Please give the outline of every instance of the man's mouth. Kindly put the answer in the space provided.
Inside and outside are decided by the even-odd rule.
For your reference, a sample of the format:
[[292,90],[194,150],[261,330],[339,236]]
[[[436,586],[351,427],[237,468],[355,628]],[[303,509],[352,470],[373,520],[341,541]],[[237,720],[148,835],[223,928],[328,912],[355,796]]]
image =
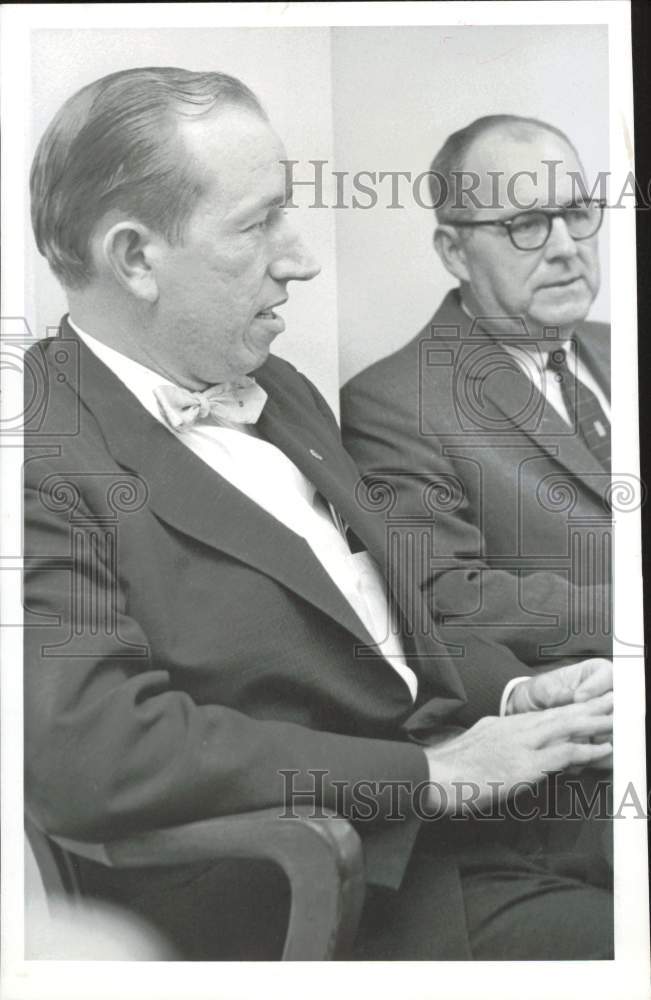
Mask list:
[[567,287],[575,283],[581,279],[582,275],[578,275],[573,277],[552,282],[546,283],[540,287],[544,289],[551,288],[560,288]]
[[278,315],[275,311],[275,308],[284,304],[287,300],[286,298],[259,311],[256,315],[257,318],[268,319],[279,319]]

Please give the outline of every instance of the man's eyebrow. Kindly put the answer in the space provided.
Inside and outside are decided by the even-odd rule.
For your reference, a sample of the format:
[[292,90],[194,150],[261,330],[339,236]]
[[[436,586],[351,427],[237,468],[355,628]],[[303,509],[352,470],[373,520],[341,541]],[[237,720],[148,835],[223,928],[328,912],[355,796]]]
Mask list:
[[273,195],[264,196],[240,206],[236,209],[236,216],[239,218],[255,214],[264,210],[285,205],[287,200],[287,195],[278,193]]
[[563,202],[555,201],[552,205],[543,201],[530,208],[519,209],[507,216],[502,217],[502,222],[511,221],[521,216],[537,212],[545,214],[579,208],[583,208],[587,207],[599,199],[581,198],[570,198]]
[[556,200],[553,205],[542,203],[539,210],[545,211],[562,210],[581,207],[585,207],[591,203],[594,199],[577,197],[571,197],[566,200],[561,202]]

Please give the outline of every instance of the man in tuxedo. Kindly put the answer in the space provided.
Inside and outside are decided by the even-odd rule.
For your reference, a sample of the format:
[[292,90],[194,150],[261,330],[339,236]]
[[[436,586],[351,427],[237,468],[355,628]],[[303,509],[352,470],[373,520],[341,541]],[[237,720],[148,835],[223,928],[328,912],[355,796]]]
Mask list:
[[529,665],[548,668],[581,657],[612,656],[610,479],[609,326],[585,321],[599,287],[598,236],[604,206],[590,199],[579,155],[566,135],[545,122],[508,115],[495,115],[477,120],[449,137],[432,162],[430,178],[437,219],[434,243],[441,262],[460,284],[448,293],[428,324],[402,348],[352,379],[342,392],[343,441],[364,474],[388,480],[396,494],[392,518],[421,518],[425,543],[411,567],[434,609],[440,639],[454,645],[461,629],[474,629],[506,645]]
[[[31,819],[49,834],[96,841],[213,816],[287,804],[300,791],[358,821],[366,850],[369,903],[360,928],[356,957],[609,957],[612,952],[612,897],[598,859],[582,857],[580,874],[524,848],[510,825],[494,822],[485,835],[469,820],[465,837],[447,821],[421,825],[415,787],[428,813],[449,814],[459,806],[458,780],[473,781],[478,805],[548,773],[602,762],[610,749],[612,697],[601,660],[590,671],[549,674],[543,683],[505,648],[469,634],[457,663],[442,651],[426,627],[410,629],[406,610],[392,601],[399,629],[388,628],[389,606],[382,574],[384,523],[358,503],[359,472],[340,444],[337,423],[314,385],[268,351],[284,324],[277,312],[291,280],[309,280],[319,271],[284,210],[284,150],[256,97],[240,82],[223,74],[156,68],[123,71],[89,85],[66,102],[41,140],[31,173],[33,221],[37,244],[68,293],[70,311],[58,337],[37,344],[26,358],[27,398],[43,400],[30,408],[26,431],[25,721],[26,797]],[[275,957],[287,908],[286,889],[274,872],[241,862],[115,873],[89,862],[80,866],[85,891],[127,906],[151,919],[186,959]],[[523,702],[499,718],[505,687],[518,678]],[[362,780],[374,821],[361,822],[355,787]],[[402,788],[400,803],[386,793],[389,786]]]

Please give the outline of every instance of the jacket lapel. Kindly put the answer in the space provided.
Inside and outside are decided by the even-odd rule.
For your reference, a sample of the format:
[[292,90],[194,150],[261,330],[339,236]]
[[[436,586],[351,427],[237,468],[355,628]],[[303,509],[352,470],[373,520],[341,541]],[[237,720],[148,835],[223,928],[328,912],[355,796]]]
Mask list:
[[[149,491],[149,506],[156,516],[179,531],[254,567],[280,583],[348,629],[365,645],[373,645],[372,638],[304,540],[275,519],[196,456],[159,422],[155,420],[113,373],[96,357],[66,324],[63,335],[79,344],[79,382],[76,388],[81,400],[96,417],[112,456],[118,464],[142,477]],[[294,453],[301,453],[303,470],[311,438],[301,437],[301,428],[293,427],[285,433]],[[280,420],[274,430],[278,445],[284,449]],[[56,370],[57,360],[51,357],[51,363]],[[288,447],[285,453],[294,458]]]
[[[573,432],[522,371],[516,361],[504,348],[504,344],[499,335],[499,322],[489,320],[486,329],[482,328],[485,321],[477,320],[473,328],[471,337],[465,338],[465,343],[480,345],[482,341],[489,343],[503,355],[502,364],[495,358],[491,358],[491,378],[484,380],[481,373],[477,378],[483,383],[477,387],[477,397],[490,405],[509,422],[523,407],[523,401],[530,397],[527,413],[532,414],[530,419],[523,419],[520,425],[513,425],[513,435],[523,434],[572,477],[580,479],[584,487],[602,498],[604,469],[577,433]],[[584,355],[589,354],[588,364],[602,386],[608,386],[608,345],[591,344],[586,348],[589,337],[582,325],[577,332],[577,342]],[[468,331],[472,322],[461,306],[458,291],[452,291],[444,301],[444,324]],[[511,326],[509,330],[515,342],[521,344],[524,333],[518,337],[519,327]]]
[[382,535],[377,532],[377,519],[368,516],[358,496],[361,479],[359,471],[352,457],[344,450],[338,435],[317,412],[304,407],[304,418],[299,425],[295,414],[284,413],[280,398],[270,395],[259,423],[261,433],[284,452],[310,480],[321,494],[327,499],[361,539],[376,558],[382,554]]
[[[531,386],[531,390],[539,399],[539,406],[531,406],[535,417],[529,422],[523,421],[522,426],[516,429],[514,433],[523,433],[538,447],[547,453],[550,458],[574,477],[578,477],[586,488],[600,495],[594,484],[602,482],[604,471],[603,467],[585,444],[579,434],[573,431],[562,419],[553,407],[545,401],[537,388]],[[517,403],[523,399],[523,388],[528,389],[531,384],[521,370],[501,372],[491,379],[484,391],[484,395],[500,413],[506,417],[517,411]],[[512,365],[516,364],[514,359],[509,358]]]
[[583,362],[588,368],[609,401],[610,401],[610,378],[611,358],[610,329],[606,324],[598,324],[586,324],[580,328],[577,338],[579,348]]

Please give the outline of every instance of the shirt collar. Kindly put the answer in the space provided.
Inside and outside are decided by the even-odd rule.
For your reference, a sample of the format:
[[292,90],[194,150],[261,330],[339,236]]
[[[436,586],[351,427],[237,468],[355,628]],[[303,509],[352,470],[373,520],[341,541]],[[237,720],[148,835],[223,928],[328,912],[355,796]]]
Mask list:
[[[511,344],[506,338],[500,341],[501,345],[508,353],[517,358],[520,359],[523,353],[530,357],[531,346],[523,342],[516,344]],[[573,352],[574,343],[571,337],[560,345],[569,357]],[[459,299],[462,311],[470,318],[474,320],[475,318],[465,302],[462,294],[460,292]],[[550,342],[547,349],[538,342],[535,345],[546,358],[547,353],[553,349],[558,349],[558,345]]]
[[161,423],[165,423],[153,392],[158,386],[175,384],[161,375],[93,337],[77,325],[69,315],[68,320],[69,324],[85,344],[100,361],[105,364],[148,411],[156,419]]

